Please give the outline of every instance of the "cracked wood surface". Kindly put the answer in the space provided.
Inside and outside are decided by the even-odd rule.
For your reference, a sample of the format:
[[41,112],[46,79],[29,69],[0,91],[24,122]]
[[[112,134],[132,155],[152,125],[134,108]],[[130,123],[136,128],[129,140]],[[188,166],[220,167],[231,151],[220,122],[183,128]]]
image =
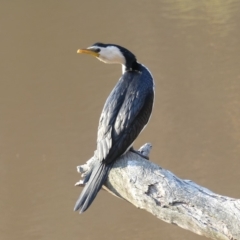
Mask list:
[[[104,188],[113,194],[128,201],[138,208],[146,210],[158,218],[166,222],[171,223],[200,235],[215,239],[224,239],[240,240],[240,200],[216,194],[209,190],[189,180],[182,180],[169,171],[164,169],[157,165],[141,157],[135,153],[129,152],[117,160],[110,172]],[[93,161],[95,161],[94,157],[84,165],[78,167],[78,171],[83,174],[87,172]],[[147,157],[151,148],[151,144],[146,144],[138,150]],[[79,181],[75,186],[83,186],[85,181]]]

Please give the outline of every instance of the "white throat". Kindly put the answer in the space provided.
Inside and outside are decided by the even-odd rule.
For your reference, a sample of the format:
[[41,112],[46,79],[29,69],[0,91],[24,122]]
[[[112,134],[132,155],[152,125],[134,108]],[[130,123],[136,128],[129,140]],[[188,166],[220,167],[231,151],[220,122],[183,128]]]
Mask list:
[[107,47],[98,47],[100,50],[98,59],[101,61],[105,62],[103,63],[114,64],[125,64],[125,58],[122,53],[117,47],[113,46],[109,46]]
[[123,63],[122,65],[122,73],[123,75],[126,71],[126,67]]

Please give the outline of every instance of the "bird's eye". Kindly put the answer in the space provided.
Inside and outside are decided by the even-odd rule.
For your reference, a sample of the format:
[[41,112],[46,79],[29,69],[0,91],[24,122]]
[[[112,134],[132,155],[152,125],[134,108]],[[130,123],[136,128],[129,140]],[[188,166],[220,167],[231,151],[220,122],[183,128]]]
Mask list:
[[95,52],[99,53],[101,49],[97,48],[96,47]]

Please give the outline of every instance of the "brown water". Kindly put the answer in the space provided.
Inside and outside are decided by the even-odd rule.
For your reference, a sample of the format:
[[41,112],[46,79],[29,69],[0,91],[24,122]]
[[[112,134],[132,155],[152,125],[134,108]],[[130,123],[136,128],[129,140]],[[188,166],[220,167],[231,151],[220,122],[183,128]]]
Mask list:
[[144,211],[139,210],[124,201],[117,199],[105,192],[101,192],[89,210],[82,216],[72,210],[81,189],[73,186],[80,177],[75,170],[75,166],[83,163],[91,157],[95,148],[98,119],[105,100],[121,74],[121,66],[105,65],[90,57],[77,55],[76,50],[81,47],[86,47],[98,41],[120,44],[132,50],[137,56],[139,61],[145,64],[153,73],[156,84],[156,102],[151,122],[135,143],[135,148],[150,141],[153,145],[151,160],[181,177],[190,179],[220,194],[240,199],[240,159],[240,13],[240,0],[199,1],[193,0],[115,1],[104,0],[100,1],[22,1],[2,1],[0,11],[0,45],[1,49],[0,68],[0,188],[0,239],[6,240],[91,239],[117,240],[124,239],[188,239],[204,239],[194,234],[159,220]]

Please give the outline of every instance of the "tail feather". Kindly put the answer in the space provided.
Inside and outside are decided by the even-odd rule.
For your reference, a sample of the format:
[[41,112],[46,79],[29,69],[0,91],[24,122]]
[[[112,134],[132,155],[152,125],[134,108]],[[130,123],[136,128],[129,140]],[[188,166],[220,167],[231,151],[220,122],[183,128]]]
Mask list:
[[100,162],[96,162],[93,167],[93,169],[91,173],[91,175],[82,192],[74,207],[74,211],[76,211],[80,209],[80,213],[82,213],[87,210],[87,209],[91,204],[95,198],[97,194],[101,188],[107,177],[108,173],[112,166],[112,164],[107,164]]

